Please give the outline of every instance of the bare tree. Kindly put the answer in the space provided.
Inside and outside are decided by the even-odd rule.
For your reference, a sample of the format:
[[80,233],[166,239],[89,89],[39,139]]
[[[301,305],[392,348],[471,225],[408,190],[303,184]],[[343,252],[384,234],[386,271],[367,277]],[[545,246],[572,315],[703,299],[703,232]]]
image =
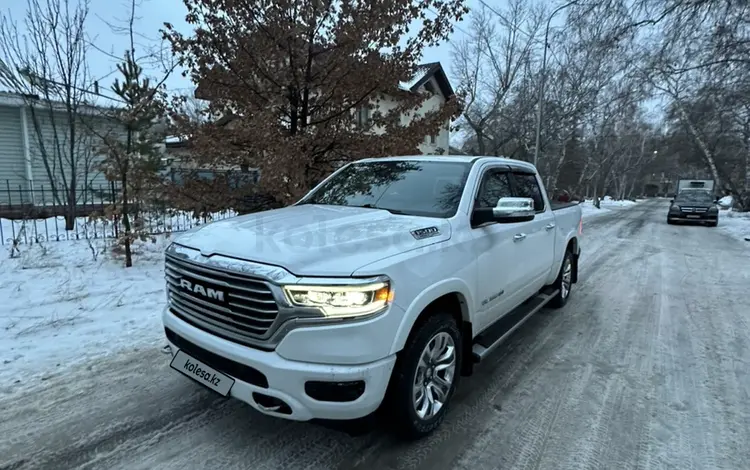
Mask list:
[[[90,105],[94,83],[90,78],[87,65],[88,48],[85,35],[89,6],[87,0],[29,0],[22,30],[8,13],[0,18],[0,84],[23,96],[28,117],[34,132],[33,155],[29,156],[32,168],[41,163],[54,201],[65,208],[66,230],[73,230],[78,204],[87,198],[86,191],[95,173],[94,165],[93,142],[81,122],[95,112]],[[33,193],[33,175],[29,175],[29,186]]]
[[539,11],[523,0],[512,0],[504,10],[490,10],[486,5],[471,14],[470,27],[471,32],[466,38],[455,45],[453,51],[453,71],[460,81],[460,91],[466,96],[462,119],[470,130],[477,146],[476,153],[485,156],[490,149],[494,154],[516,136],[501,131],[497,124],[506,118],[512,91],[518,84],[531,58],[537,35],[542,24],[542,17]]

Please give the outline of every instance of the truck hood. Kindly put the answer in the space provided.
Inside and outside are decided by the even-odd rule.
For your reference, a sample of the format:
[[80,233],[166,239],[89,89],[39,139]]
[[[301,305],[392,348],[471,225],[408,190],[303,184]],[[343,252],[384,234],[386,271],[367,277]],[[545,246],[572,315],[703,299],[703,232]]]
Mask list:
[[220,255],[282,267],[298,276],[349,276],[359,268],[387,257],[448,240],[451,235],[451,225],[446,219],[396,215],[384,210],[341,206],[311,205],[299,205],[217,221],[181,235],[174,241],[178,244],[199,250],[205,256]]
[[673,204],[679,207],[702,208],[709,209],[717,205],[715,203],[699,202],[677,201]]

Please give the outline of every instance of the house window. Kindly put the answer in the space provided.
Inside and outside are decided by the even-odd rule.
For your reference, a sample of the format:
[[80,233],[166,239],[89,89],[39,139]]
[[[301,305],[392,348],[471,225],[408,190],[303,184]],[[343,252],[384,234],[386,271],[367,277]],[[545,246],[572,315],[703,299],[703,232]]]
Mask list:
[[430,135],[429,138],[430,144],[435,144],[436,142],[436,136],[434,135]]
[[431,94],[435,94],[435,90],[433,85],[431,82],[427,82],[424,86],[425,90]]
[[360,106],[355,111],[355,115],[356,125],[358,128],[365,129],[369,127],[371,118],[370,112],[370,108],[367,106]]

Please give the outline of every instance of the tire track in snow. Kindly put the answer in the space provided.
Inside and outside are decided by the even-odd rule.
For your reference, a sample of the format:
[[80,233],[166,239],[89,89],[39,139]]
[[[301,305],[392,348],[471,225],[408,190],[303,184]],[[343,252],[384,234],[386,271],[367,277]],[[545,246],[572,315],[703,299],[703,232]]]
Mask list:
[[[590,321],[575,349],[563,349],[559,354],[565,354],[579,373],[565,378],[566,382],[574,385],[555,392],[564,400],[564,405],[560,407],[559,424],[553,422],[543,444],[538,450],[538,455],[534,468],[550,468],[556,466],[563,468],[586,468],[586,463],[597,459],[596,453],[606,447],[605,436],[593,433],[589,417],[598,415],[605,426],[614,420],[606,392],[603,397],[589,397],[592,390],[610,390],[613,382],[622,380],[622,364],[610,362],[622,352],[622,333],[629,320],[628,304],[633,302],[632,296],[620,299],[614,310],[607,310],[606,316],[598,312],[587,312],[598,317],[598,321]],[[618,250],[611,252],[606,264],[599,272],[596,284],[605,291],[615,284],[612,280],[621,277],[618,267],[626,263],[624,259],[633,255],[629,250]],[[619,244],[632,243],[631,237],[635,236],[645,225],[641,222],[623,224],[617,228],[618,234],[626,231],[627,235]],[[588,292],[592,295],[602,295],[601,291],[589,285]],[[521,460],[515,467],[525,468],[529,465]],[[643,271],[643,263],[639,263],[639,271]],[[617,319],[613,326],[610,322],[613,317]],[[614,466],[615,462],[607,461],[608,466]],[[577,315],[579,321],[588,317]],[[601,326],[606,322],[608,328],[604,330]],[[619,354],[613,354],[607,349],[613,349]],[[560,459],[560,455],[566,455],[567,459]],[[633,279],[640,279],[637,272]],[[621,282],[618,289],[624,288]],[[605,331],[610,332],[604,337]]]

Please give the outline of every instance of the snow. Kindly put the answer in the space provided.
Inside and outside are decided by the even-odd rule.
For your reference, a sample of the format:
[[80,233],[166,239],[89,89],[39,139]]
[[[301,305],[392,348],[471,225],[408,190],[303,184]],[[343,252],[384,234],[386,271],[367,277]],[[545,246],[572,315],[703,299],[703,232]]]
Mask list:
[[718,204],[723,208],[729,208],[733,207],[734,199],[732,195],[727,195],[729,196],[725,196],[720,199],[719,198]]
[[7,244],[0,252],[0,336],[0,383],[14,390],[25,388],[58,373],[66,367],[126,349],[135,349],[160,342],[163,334],[159,314],[165,303],[163,264],[163,251],[169,241],[165,236],[152,241],[135,244],[134,267],[126,269],[121,256],[115,253],[113,240],[68,241],[18,246],[20,252],[11,257]]
[[415,84],[416,84],[431,70],[432,64],[420,64],[417,68],[415,75],[408,81],[399,83],[399,88],[406,91],[411,91]]
[[584,218],[605,215],[612,212],[613,208],[625,208],[630,207],[641,202],[640,200],[636,201],[626,200],[616,200],[608,196],[606,196],[600,200],[600,208],[598,209],[593,205],[593,200],[586,200],[580,204]]
[[719,218],[719,228],[734,238],[741,240],[750,241],[750,212],[744,212],[744,213],[728,210],[721,210]]
[[[127,349],[131,350],[160,343],[163,337],[160,314],[165,302],[163,263],[163,251],[169,243],[168,235],[156,235],[150,240],[134,244],[134,267],[125,269],[123,257],[114,241],[114,223],[100,219],[93,221],[85,217],[76,218],[76,230],[65,232],[64,217],[52,218],[21,221],[0,219],[0,318],[0,387],[10,386],[14,391],[48,378],[68,366]],[[145,225],[150,232],[182,232],[204,222],[192,218],[192,213],[176,212],[170,215],[161,214],[146,219]],[[214,220],[232,217],[233,212],[211,214]]]

